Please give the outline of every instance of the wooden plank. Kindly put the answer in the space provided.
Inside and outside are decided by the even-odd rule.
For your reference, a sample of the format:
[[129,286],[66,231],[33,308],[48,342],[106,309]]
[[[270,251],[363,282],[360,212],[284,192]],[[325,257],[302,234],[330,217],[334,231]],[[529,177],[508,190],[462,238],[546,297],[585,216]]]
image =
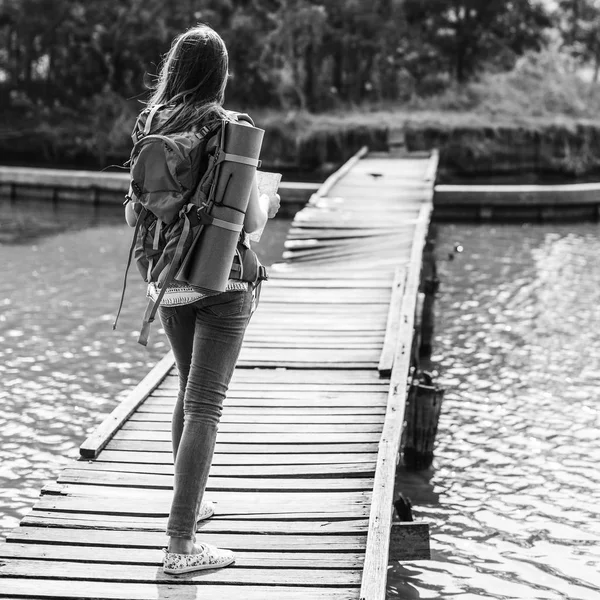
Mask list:
[[[79,545],[75,546],[52,544],[9,543],[0,545],[0,558],[23,558],[31,560],[59,560],[92,564],[98,563],[152,565],[157,566],[161,565],[164,557],[162,550],[138,548],[133,552],[128,548]],[[236,550],[236,565],[242,567],[278,567],[282,568],[313,567],[317,558],[320,568],[350,569],[361,568],[365,555],[361,553],[307,552],[261,552]]]
[[[305,370],[300,373],[294,370],[281,369],[273,370],[251,370],[239,369],[234,372],[232,379],[232,386],[239,386],[245,383],[251,383],[269,386],[276,384],[281,385],[288,385],[292,383],[297,385],[314,384],[324,387],[332,385],[353,383],[353,385],[372,384],[381,384],[379,375],[373,371],[362,371],[350,374],[336,370]],[[175,378],[176,368],[166,379]]]
[[[342,433],[322,433],[310,432],[281,434],[277,433],[256,433],[250,432],[242,434],[218,431],[217,442],[236,444],[249,448],[254,444],[258,445],[287,443],[288,444],[303,444],[312,445],[316,444],[355,443],[377,443],[380,437],[379,433],[346,432]],[[167,432],[156,432],[134,431],[121,428],[113,437],[113,441],[135,440],[161,442],[170,442],[172,436]]]
[[[295,407],[272,407],[268,414],[273,415],[274,423],[280,420],[291,419],[300,422],[304,419],[314,419],[317,423],[321,419],[329,419],[334,420],[339,419],[341,423],[348,420],[365,418],[367,422],[381,422],[385,409],[382,405],[376,406],[366,406],[313,407],[309,408]],[[241,421],[245,419],[268,418],[260,407],[244,406],[227,406],[223,417],[232,422]],[[169,414],[173,411],[174,396],[171,400],[163,398],[164,402],[157,403],[150,406],[142,405],[134,415],[136,420],[141,420],[146,417],[151,418],[155,415],[162,415],[163,420],[165,414]],[[366,394],[365,401],[369,402]]]
[[[213,464],[218,465],[231,464],[304,464],[328,462],[345,462],[370,461],[377,450],[377,444],[318,444],[303,446],[295,444],[288,444],[254,445],[250,448],[239,444],[224,444],[217,444]],[[147,450],[138,450],[129,455],[138,459],[146,458],[155,459],[159,463],[165,461],[172,462],[171,449],[165,445],[154,447],[143,442],[129,441],[111,442],[99,456],[100,460],[109,460],[109,456],[115,456],[110,450],[126,450],[130,445],[132,450],[136,447],[145,447]]]
[[51,580],[31,577],[26,579],[4,577],[0,591],[0,598],[26,598],[30,599],[53,598],[84,600],[180,600],[222,600],[226,598],[239,598],[243,588],[244,600],[358,600],[357,588],[343,588],[335,589],[316,587],[262,586],[215,585],[185,585],[172,579],[173,583],[149,584],[114,582],[93,582],[66,580]]
[[[329,510],[339,518],[361,518],[367,515],[371,496],[366,492],[349,492],[341,491],[329,494],[309,491],[281,493],[279,501],[275,498],[276,494],[271,492],[240,490],[234,494],[213,490],[209,497],[218,507],[219,514],[234,519],[239,515],[253,515],[257,517],[279,513],[305,515],[322,515]],[[118,488],[106,486],[88,486],[69,484],[62,486],[66,495],[48,494],[41,497],[35,505],[36,509],[46,511],[115,514],[134,516],[149,516],[164,517],[169,514],[172,498],[172,491],[157,489],[150,491],[138,488]],[[87,492],[83,487],[99,489]]]
[[[292,252],[302,252],[311,250],[350,250],[356,253],[369,256],[376,260],[376,255],[383,251],[393,252],[411,243],[412,231],[407,228],[404,230],[399,230],[374,237],[358,239],[360,240],[342,239],[324,240],[311,238],[294,240],[289,238],[284,245],[286,250]],[[374,296],[371,288],[356,288],[351,290],[351,297],[367,300]],[[323,289],[311,290],[327,298],[331,297],[334,290],[327,288]],[[279,296],[277,287],[270,287],[275,296]],[[302,297],[309,301],[310,296],[307,289]],[[343,303],[349,303],[344,299],[340,299]]]
[[[289,233],[289,238],[298,240],[315,239],[315,238],[327,240],[341,240],[358,238],[363,239],[373,238],[382,235],[390,234],[396,232],[396,227],[359,228],[352,229],[348,228],[336,229],[312,228],[308,225],[301,224],[299,227],[295,226],[290,228]],[[365,281],[362,282],[356,281],[359,286],[366,285]],[[278,276],[274,281],[278,283],[282,280]],[[323,280],[316,280],[314,285],[318,285],[318,282]],[[409,224],[414,224],[414,220],[410,220]]]
[[[316,565],[312,568],[297,568],[293,569],[275,568],[248,568],[236,566],[222,569],[213,569],[192,573],[186,576],[186,582],[203,586],[207,584],[223,584],[267,586],[279,585],[294,586],[343,587],[358,587],[360,583],[360,570],[349,570],[319,569]],[[0,577],[30,577],[34,573],[36,578],[65,580],[106,581],[148,583],[168,582],[173,580],[173,576],[165,574],[154,566],[135,565],[96,564],[92,570],[86,564],[64,561],[35,561],[23,559],[4,559],[0,564]]]
[[295,336],[293,340],[289,340],[289,331],[281,331],[261,332],[257,327],[247,334],[243,343],[250,344],[262,343],[265,344],[269,343],[279,345],[288,341],[291,347],[301,347],[304,345],[312,345],[317,344],[326,347],[354,347],[351,345],[366,344],[380,347],[384,341],[381,338],[380,332],[372,332],[365,334],[358,332],[347,331],[338,338],[332,339],[324,332],[317,336],[307,332],[298,332]]
[[[283,299],[283,295],[275,291],[274,295],[278,295],[281,299],[273,298],[269,303],[269,310],[258,311],[253,317],[251,322],[258,320],[265,320],[271,316],[284,315],[293,316],[299,314],[313,317],[314,319],[327,320],[327,317],[337,319],[347,319],[361,313],[361,308],[363,304],[373,305],[370,313],[362,315],[366,321],[375,320],[381,315],[387,314],[387,304],[378,300],[379,288],[372,293],[364,291],[364,294],[354,295],[354,301],[346,301],[341,295],[341,290],[324,290],[317,295],[316,291],[312,294],[306,293],[304,302],[296,302],[288,296]],[[336,303],[336,310],[332,311],[328,304]],[[330,300],[332,302],[320,302],[321,298]]]
[[165,355],[139,384],[134,388],[125,401],[121,402],[92,434],[86,439],[80,447],[80,455],[89,458],[94,458],[106,445],[128,418],[145,399],[151,391],[155,389],[165,377],[173,365],[174,359],[171,352]]
[[[354,508],[346,510],[335,508],[331,511],[324,508],[320,511],[304,512],[296,510],[278,510],[267,507],[262,511],[245,511],[233,513],[228,513],[217,521],[226,518],[231,521],[270,522],[312,522],[316,520],[329,521],[344,521],[362,519],[368,519],[368,506],[360,508]],[[167,512],[156,511],[149,514],[130,514],[108,513],[105,517],[116,521],[120,519],[143,520],[167,519]],[[101,513],[90,512],[78,514],[78,518],[85,520]],[[35,509],[41,512],[60,515],[61,511],[54,511],[46,507]],[[67,511],[61,513],[66,517],[76,513]],[[76,524],[67,526],[72,529],[77,528]],[[114,531],[118,528],[110,528]]]
[[341,268],[334,268],[324,265],[317,269],[311,269],[309,265],[301,264],[287,263],[278,263],[270,267],[270,271],[274,277],[280,276],[289,279],[305,279],[310,276],[315,280],[329,280],[331,277],[338,278],[342,276],[349,281],[361,280],[361,281],[374,279],[389,278],[390,282],[393,278],[393,269],[373,264],[371,270],[358,268],[353,270]]
[[[220,454],[225,454],[224,462],[214,464],[242,464],[239,459],[240,455],[246,455],[253,454],[252,464],[275,463],[271,455],[290,454],[313,454],[318,455],[322,452],[342,453],[346,450],[351,453],[358,453],[362,451],[369,453],[373,452],[377,447],[376,442],[364,443],[359,442],[353,443],[330,443],[322,441],[318,441],[299,443],[293,440],[285,439],[283,443],[261,444],[257,443],[253,444],[217,442],[215,453]],[[161,453],[172,454],[171,442],[162,441],[136,440],[113,440],[107,445],[107,449],[116,450],[129,450],[138,452]],[[232,455],[236,455],[235,461]],[[99,456],[104,457],[103,453]]]
[[[287,409],[291,411],[298,410],[318,410],[323,408],[361,410],[366,409],[378,409],[385,406],[382,393],[374,394],[367,392],[363,393],[359,391],[349,392],[313,392],[301,390],[265,391],[261,393],[253,390],[245,392],[230,391],[225,402],[225,410],[231,410],[233,414],[239,410],[257,410],[261,407],[267,407],[283,411]],[[151,408],[155,406],[168,407],[173,405],[178,388],[165,387],[157,390],[145,403],[146,408]]]
[[[219,426],[219,433],[238,433],[244,436],[248,433],[280,433],[285,436],[289,434],[304,433],[322,434],[327,433],[380,433],[382,428],[382,419],[375,423],[361,422],[357,420],[347,423],[339,423],[327,422],[323,423],[305,422],[301,423],[290,421],[279,423],[260,422],[256,419],[252,422],[234,422],[220,421]],[[129,420],[122,426],[121,431],[137,431],[166,432],[171,433],[171,423],[163,421],[151,421],[147,420],[137,421]]]
[[396,459],[398,455],[404,414],[408,376],[410,366],[413,326],[424,244],[431,213],[431,204],[424,204],[421,209],[411,252],[410,267],[407,274],[406,289],[403,298],[400,325],[390,384],[389,402],[384,427],[379,446],[378,456],[370,515],[370,521],[365,562],[360,594],[362,600],[385,600],[388,561],[393,505],[393,486],[389,484],[395,478]]
[[[302,535],[359,534],[366,534],[368,527],[368,518],[330,520],[306,519],[297,521],[268,519],[231,519],[216,516],[200,524],[198,531],[214,533],[236,533]],[[167,524],[167,517],[134,517],[126,515],[108,515],[90,513],[81,515],[74,513],[63,513],[33,509],[21,522],[21,527],[51,527],[95,529],[106,529],[124,531],[150,531],[165,532]]]
[[[292,351],[288,351],[284,354],[289,358],[285,360],[277,359],[277,352],[276,352],[265,358],[262,350],[258,350],[253,352],[243,348],[237,365],[242,368],[247,367],[256,368],[257,366],[265,368],[276,368],[280,366],[291,368],[327,368],[336,361],[329,359],[330,353],[325,352],[323,356],[327,358],[322,361],[311,360],[306,356],[290,356]],[[379,352],[375,351],[368,357],[356,361],[349,359],[345,362],[337,363],[338,367],[350,370],[372,368],[376,368],[379,356]]]
[[[258,410],[256,409],[303,410],[330,408],[335,409],[348,408],[356,410],[361,409],[365,406],[377,409],[385,406],[385,402],[381,401],[379,396],[375,397],[364,394],[361,399],[361,394],[333,395],[304,394],[298,393],[287,395],[279,393],[269,394],[265,393],[263,398],[258,393],[228,398],[225,402],[224,412],[230,410],[235,411],[239,409]],[[152,410],[156,407],[173,406],[174,402],[175,390],[169,390],[169,392],[146,401],[146,408]]]
[[[282,551],[327,552],[356,552],[365,548],[365,535],[284,535],[222,534],[202,533],[202,541],[235,551]],[[167,537],[164,532],[134,531],[125,536],[122,531],[105,530],[21,527],[7,534],[7,540],[11,542],[24,543],[61,544],[123,548],[147,548],[159,549],[166,546]]]
[[[227,395],[228,400],[247,400],[267,398],[279,399],[294,398],[323,398],[340,399],[346,402],[357,399],[361,397],[368,398],[370,402],[378,401],[386,394],[389,381],[383,380],[379,383],[371,383],[362,385],[342,384],[327,386],[320,389],[315,386],[308,384],[303,385],[294,383],[286,384],[266,384],[262,387],[253,383],[247,383],[239,385],[234,385],[228,390]],[[163,384],[149,396],[149,400],[159,396],[175,396],[178,390],[178,384],[174,380]]]
[[[108,485],[64,484],[54,482],[44,485],[40,502],[56,503],[57,510],[70,510],[70,504],[61,505],[62,500],[82,499],[81,504],[86,504],[85,512],[93,511],[93,501],[106,502],[106,509],[115,512],[111,502],[115,499],[122,501],[123,515],[128,509],[133,514],[138,514],[139,510],[162,511],[164,506],[169,507],[173,495],[172,490],[156,488],[151,490],[133,487],[117,487]],[[289,491],[289,493],[278,493],[284,491],[250,490],[239,490],[233,495],[221,490],[213,490],[210,497],[215,504],[219,504],[220,514],[224,515],[228,512],[234,512],[238,504],[243,502],[253,509],[258,506],[293,507],[301,507],[304,512],[310,512],[310,504],[327,503],[333,506],[362,506],[371,500],[371,490],[345,491],[339,490],[317,491],[309,490]],[[143,508],[135,505],[142,498],[146,504]]]
[[[261,502],[251,498],[248,504],[244,503],[249,493],[236,493],[239,499],[218,498],[219,492],[210,492],[210,499],[217,502],[220,514],[233,520],[250,518],[279,520],[280,519],[343,519],[366,518],[369,514],[369,499],[345,504],[341,499],[317,505],[312,500],[315,494],[306,493],[293,495],[292,499],[278,503],[273,501]],[[141,494],[133,494],[110,497],[76,496],[59,496],[53,495],[43,496],[35,505],[36,510],[70,513],[74,512],[82,514],[95,513],[109,515],[124,515],[134,517],[168,517],[172,499],[167,496],[156,498],[156,490],[151,494],[145,491],[145,497]],[[11,534],[7,534],[7,539],[14,539]]]
[[[375,458],[369,461],[357,462],[340,462],[336,463],[325,461],[304,462],[304,464],[267,464],[211,465],[211,474],[216,477],[258,477],[267,478],[290,477],[371,477],[375,468]],[[173,471],[173,465],[166,455],[162,455],[163,463],[157,463],[152,452],[140,452],[141,457],[136,462],[137,454],[130,452],[115,452],[106,462],[76,463],[77,468],[93,470],[117,470],[124,473],[146,473],[171,475]]]
[[[287,409],[278,409],[285,412],[275,412],[266,414],[260,410],[243,413],[234,413],[230,411],[223,415],[219,425],[224,424],[293,424],[297,425],[312,424],[383,424],[383,412],[366,412],[358,414],[350,413],[346,411],[335,413],[323,410],[317,414],[313,411],[296,412],[291,415]],[[172,406],[168,406],[164,411],[136,411],[129,420],[128,424],[147,422],[154,422],[164,428],[169,424],[165,422],[165,414],[169,414]]]
[[[300,373],[294,369],[263,370],[239,369],[234,372],[231,385],[238,388],[246,385],[259,384],[268,389],[273,385],[286,386],[294,385],[298,386],[319,384],[325,390],[332,386],[345,385],[361,386],[366,385],[383,385],[378,373],[374,371],[360,371],[350,374],[344,371],[334,370],[304,370]],[[361,335],[350,332],[338,334],[342,337]],[[372,332],[369,334],[375,336],[378,332]]]
[[[353,319],[344,322],[335,319],[335,315],[329,320],[323,320],[313,319],[310,321],[300,321],[297,319],[307,318],[311,315],[303,315],[297,314],[296,317],[285,318],[281,318],[276,315],[268,322],[266,318],[254,320],[249,327],[263,331],[274,331],[281,332],[282,327],[286,329],[291,337],[297,332],[305,334],[309,334],[309,332],[321,332],[325,331],[332,335],[337,335],[350,333],[354,335],[364,332],[368,334],[374,331],[385,331],[385,319],[383,316],[375,321],[366,319],[361,320],[361,316],[358,312]],[[335,367],[331,365],[328,370]]]
[[[363,332],[372,333],[380,330],[384,331],[388,307],[384,304],[351,304],[343,305],[336,302],[336,308],[340,312],[327,313],[314,304],[308,304],[302,305],[278,303],[270,305],[269,310],[255,315],[251,320],[248,331],[254,334],[262,330],[266,332],[277,331],[283,328],[292,332],[298,332],[304,335],[310,335],[314,332],[338,332],[342,335],[355,337]],[[329,370],[336,368],[332,366]]]
[[[304,452],[293,446],[289,447],[289,452],[247,452],[236,446],[235,452],[227,452],[218,447],[211,465],[215,467],[227,465],[231,466],[282,465],[316,465],[351,463],[366,463],[371,464],[377,460],[377,445],[372,444],[367,448],[359,448],[352,452],[333,452],[331,448],[325,448],[322,453],[315,449],[309,448]],[[160,452],[153,450],[145,452],[121,450],[112,451],[107,449],[100,454],[99,459],[106,462],[133,462],[146,463],[150,460],[156,464],[174,464],[170,451]],[[79,461],[74,464],[81,469],[87,464],[92,467],[97,464],[94,460],[87,463]],[[256,451],[256,446],[251,449]]]
[[336,311],[332,314],[322,310],[315,304],[307,304],[303,305],[278,303],[273,306],[273,310],[265,311],[254,316],[250,324],[250,328],[256,328],[256,324],[265,325],[276,323],[292,330],[307,331],[319,331],[323,327],[327,330],[336,331],[338,330],[353,333],[369,330],[372,326],[385,330],[385,322],[387,314],[387,305],[382,303],[366,303],[348,304],[344,307],[339,301],[336,305]]
[[389,286],[372,289],[372,287],[358,288],[351,287],[332,289],[322,289],[314,287],[307,289],[300,287],[295,289],[293,295],[290,295],[288,290],[271,287],[261,293],[260,302],[286,304],[291,303],[295,305],[318,303],[323,309],[329,304],[344,304],[349,305],[360,304],[388,304],[390,291]]
[[[293,382],[275,383],[240,382],[236,381],[232,382],[228,391],[228,395],[245,397],[253,392],[256,393],[279,392],[310,393],[314,396],[321,394],[321,395],[342,394],[346,392],[352,394],[361,394],[373,392],[382,395],[386,392],[390,382],[386,380],[368,381],[361,385],[353,382],[350,375],[347,381],[325,386],[321,386],[310,383]],[[177,389],[178,385],[177,378],[173,377],[168,379],[161,384],[160,389]],[[301,377],[300,373],[296,376]]]
[[[283,394],[287,392],[310,394],[311,396],[343,395],[345,399],[347,394],[357,394],[376,393],[382,395],[386,392],[390,381],[380,379],[376,381],[368,381],[362,384],[352,382],[351,374],[349,374],[348,381],[320,386],[311,383],[291,382],[279,383],[233,382],[230,386],[228,394],[234,397],[247,397],[261,393],[279,393]],[[177,378],[170,378],[162,383],[159,389],[177,389]]]
[[[373,483],[372,478],[327,479],[329,478],[308,479],[298,478],[294,479],[278,478],[234,478],[211,475],[208,480],[207,490],[233,491],[237,490],[272,491],[300,491],[309,490],[313,492],[371,490]],[[153,474],[138,474],[109,471],[96,471],[67,468],[59,475],[58,484],[83,483],[93,485],[104,485],[113,486],[168,489],[173,489],[173,479],[171,475]]]
[[337,341],[332,339],[321,339],[317,338],[301,340],[296,338],[293,342],[287,341],[283,338],[278,340],[273,337],[267,336],[259,338],[250,335],[244,342],[244,347],[248,349],[257,350],[271,350],[275,349],[279,351],[290,349],[297,350],[310,350],[315,349],[322,350],[326,350],[331,353],[341,350],[354,350],[352,349],[378,351],[382,351],[383,343],[379,340],[372,342],[365,340],[345,341],[341,340]]
[[[325,408],[361,410],[366,407],[376,409],[386,406],[381,394],[377,394],[354,392],[343,393],[335,392],[304,392],[300,390],[288,392],[265,391],[262,395],[258,392],[229,392],[225,403],[224,411],[230,410],[234,413],[241,409],[255,411],[261,408],[266,408],[292,411],[296,410],[321,409]],[[158,390],[145,402],[144,407],[151,410],[156,406],[173,406],[177,392],[177,388],[165,388]]]
[[[333,270],[339,275],[339,269],[345,265],[352,264],[357,270],[369,268],[367,267],[373,264],[373,257],[362,254],[353,254],[349,252],[344,253],[322,252],[300,257],[295,253],[284,253],[284,259],[291,260],[301,261],[305,264],[310,263],[316,269],[322,269],[327,267]],[[394,260],[390,258],[379,258],[380,269],[392,270],[396,267],[405,265],[403,260]]]
[[[339,260],[349,260],[355,257],[364,260],[373,260],[371,256],[365,255],[360,248],[349,246],[345,248],[333,249],[326,249],[286,250],[283,254],[283,258],[297,261],[302,260],[316,261],[325,259],[330,260],[334,259]],[[382,253],[389,253],[400,254],[404,248],[410,247],[410,242],[407,241],[404,246],[398,245],[391,246],[387,244],[373,243],[372,247]],[[388,264],[393,264],[391,260]]]
[[[389,289],[390,279],[382,277],[380,280],[356,280],[350,281],[346,278],[330,278],[326,280],[309,278],[304,279],[296,278],[286,278],[283,276],[274,276],[269,278],[269,289],[285,290],[294,289],[311,290],[314,288],[328,290],[356,290],[366,288],[371,290],[380,288]],[[396,233],[396,230],[392,228],[389,233]],[[350,237],[355,237],[355,233]]]
[[378,370],[381,376],[389,377],[391,372],[399,328],[400,315],[406,277],[406,270],[398,268],[395,273],[394,280],[392,286],[392,293],[390,302],[384,342],[379,361]]
[[[253,390],[243,391],[230,390],[225,401],[225,409],[230,410],[234,413],[240,410],[256,410],[261,407],[268,407],[281,410],[289,409],[289,411],[326,408],[361,410],[365,408],[377,409],[385,406],[385,402],[381,400],[384,395],[380,392],[362,391],[358,388],[353,391],[331,391],[313,392],[309,390],[298,389],[282,390],[265,390],[262,394],[258,391]],[[146,401],[140,410],[155,406],[172,406],[179,388],[166,386],[156,390]]]

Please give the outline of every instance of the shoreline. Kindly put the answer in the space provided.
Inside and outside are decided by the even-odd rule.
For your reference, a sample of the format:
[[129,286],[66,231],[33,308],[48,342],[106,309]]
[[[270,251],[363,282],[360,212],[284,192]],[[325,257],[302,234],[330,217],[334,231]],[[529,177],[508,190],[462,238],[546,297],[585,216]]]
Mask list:
[[[503,114],[480,114],[476,112],[381,110],[366,107],[329,113],[313,114],[297,111],[250,110],[259,126],[266,131],[261,158],[264,170],[281,172],[297,181],[319,182],[365,145],[373,152],[401,151],[420,152],[437,148],[441,156],[437,182],[443,184],[498,183],[544,184],[600,181],[600,120],[581,119],[559,114],[543,117]],[[43,124],[16,135],[0,135],[0,164],[20,166],[98,171],[123,164],[129,157],[130,141],[126,123],[109,137],[94,136],[82,123],[63,122],[50,127]]]

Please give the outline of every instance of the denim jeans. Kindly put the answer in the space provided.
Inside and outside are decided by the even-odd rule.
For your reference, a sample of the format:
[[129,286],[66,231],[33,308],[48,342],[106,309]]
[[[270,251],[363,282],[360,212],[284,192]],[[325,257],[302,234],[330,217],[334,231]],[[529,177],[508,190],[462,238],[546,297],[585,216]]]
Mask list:
[[195,539],[196,520],[206,485],[214,451],[218,426],[226,393],[239,355],[244,334],[251,314],[252,291],[229,291],[220,294],[203,298],[191,304],[176,307],[160,306],[159,315],[173,351],[179,375],[179,391],[172,419],[172,436],[174,460],[174,494],[167,529],[167,536]]

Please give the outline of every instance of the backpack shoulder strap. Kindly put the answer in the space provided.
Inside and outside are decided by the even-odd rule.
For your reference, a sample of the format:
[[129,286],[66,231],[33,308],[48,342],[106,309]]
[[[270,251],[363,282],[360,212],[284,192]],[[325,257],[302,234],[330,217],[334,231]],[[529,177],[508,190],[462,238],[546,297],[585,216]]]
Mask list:
[[153,106],[152,106],[148,114],[144,128],[144,135],[148,135],[150,133],[153,119],[156,114],[165,104],[158,104]]
[[123,305],[126,291],[127,281],[127,276],[131,263],[137,239],[141,225],[144,220],[148,210],[143,207],[139,213],[138,213],[131,245],[129,250],[127,263],[124,276],[120,302],[115,320],[113,324],[113,330],[116,330],[118,321]]
[[153,121],[156,114],[161,108],[165,106],[164,104],[158,104],[146,108],[138,115],[132,134],[132,138],[135,143],[145,136],[149,134],[151,130]]

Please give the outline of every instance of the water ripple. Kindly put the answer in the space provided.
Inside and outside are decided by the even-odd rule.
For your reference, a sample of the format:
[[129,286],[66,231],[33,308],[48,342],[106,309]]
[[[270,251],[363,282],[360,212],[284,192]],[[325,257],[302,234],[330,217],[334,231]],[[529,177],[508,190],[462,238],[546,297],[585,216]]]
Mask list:
[[388,598],[498,598],[596,600],[600,597],[600,431],[598,388],[600,381],[600,237],[597,225],[555,226],[484,226],[440,225],[437,243],[443,257],[456,240],[462,243],[466,253],[440,264],[442,288],[437,305],[437,336],[433,364],[446,391],[434,466],[427,474],[401,474],[400,490],[405,490],[416,505],[416,515],[431,522],[433,561],[391,565],[388,580]]

